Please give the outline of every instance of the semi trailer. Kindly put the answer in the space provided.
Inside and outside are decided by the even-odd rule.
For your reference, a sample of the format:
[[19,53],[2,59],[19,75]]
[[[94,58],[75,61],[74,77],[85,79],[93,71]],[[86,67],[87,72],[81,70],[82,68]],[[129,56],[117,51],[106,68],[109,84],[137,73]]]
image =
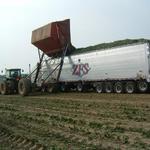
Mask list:
[[[132,93],[137,90],[140,92],[147,92],[149,87],[150,79],[150,48],[148,43],[138,43],[130,45],[101,50],[96,50],[91,52],[87,52],[80,54],[66,56],[64,59],[64,63],[61,72],[58,84],[59,84],[61,91],[69,90],[74,88],[78,91],[82,91],[93,88],[99,93],[104,92],[109,93],[113,92],[120,93],[124,92],[128,93]],[[45,65],[43,69],[42,67],[43,72],[47,72],[53,70],[53,66],[57,65],[58,59],[56,58],[51,61],[46,63],[49,65]],[[57,72],[53,74],[49,80],[54,80],[56,76]],[[43,76],[43,80],[47,75]]]
[[52,92],[56,90],[67,91],[72,89],[80,92],[85,90],[92,89],[96,90],[96,92],[100,93],[104,92],[109,93],[113,92],[118,93],[126,92],[127,93],[132,93],[136,91],[142,92],[147,92],[149,88],[150,78],[150,45],[146,42],[140,43],[136,43],[129,45],[105,49],[98,49],[93,51],[89,51],[84,53],[80,53],[72,54],[73,49],[72,48],[70,32],[70,20],[68,19],[63,21],[53,22],[37,29],[32,32],[32,38],[31,43],[38,48],[39,62],[35,68],[29,76],[20,80],[18,86],[19,94],[23,95],[23,96],[27,95],[35,89],[45,91]]
[[[57,69],[53,72],[55,66],[59,66],[60,58],[46,59],[41,66],[39,74],[39,78],[37,80],[37,86],[41,87],[41,90],[52,92],[57,86],[57,90],[66,91],[72,90],[76,90],[80,92],[87,90],[92,89],[99,93],[105,92],[108,93],[114,92],[117,93],[131,93],[138,92],[143,93],[148,92],[150,84],[150,48],[148,43],[138,43],[134,44],[118,47],[107,49],[100,50],[96,50],[89,52],[81,53],[73,55],[65,56],[59,79],[57,82],[57,75],[60,69]],[[35,79],[35,75],[34,73],[30,79],[30,82],[33,83]],[[43,86],[43,81],[47,81],[45,86]]]

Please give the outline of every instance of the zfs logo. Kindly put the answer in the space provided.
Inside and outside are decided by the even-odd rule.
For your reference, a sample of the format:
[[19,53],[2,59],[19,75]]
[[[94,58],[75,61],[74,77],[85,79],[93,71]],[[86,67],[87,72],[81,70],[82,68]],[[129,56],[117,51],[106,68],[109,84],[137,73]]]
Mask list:
[[76,75],[82,77],[83,76],[87,74],[88,74],[88,73],[91,68],[90,68],[88,63],[82,64],[78,63],[80,64],[77,64],[73,65],[73,73],[71,74]]

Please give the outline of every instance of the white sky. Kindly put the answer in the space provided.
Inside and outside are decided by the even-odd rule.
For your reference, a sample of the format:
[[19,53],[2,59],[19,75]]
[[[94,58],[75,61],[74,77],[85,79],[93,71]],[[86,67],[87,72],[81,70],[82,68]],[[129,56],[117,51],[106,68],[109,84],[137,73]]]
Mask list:
[[55,21],[71,18],[71,33],[73,46],[80,47],[88,46],[111,41],[129,38],[145,38],[150,39],[150,21],[149,17],[150,13],[150,0],[0,0],[0,62],[0,70],[4,70],[6,68],[16,67],[24,69],[26,71],[28,71],[28,64],[30,63],[32,67],[35,65],[38,59],[37,51],[36,47],[31,45],[31,36],[32,30],[37,28],[50,22]]

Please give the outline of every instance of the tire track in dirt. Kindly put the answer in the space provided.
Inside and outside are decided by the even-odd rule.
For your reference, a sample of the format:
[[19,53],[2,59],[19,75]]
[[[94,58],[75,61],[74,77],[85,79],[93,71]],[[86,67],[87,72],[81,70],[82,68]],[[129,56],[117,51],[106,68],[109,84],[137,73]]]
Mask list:
[[24,138],[20,136],[16,136],[12,134],[8,133],[7,133],[6,129],[4,132],[1,128],[0,133],[0,146],[1,144],[0,148],[4,148],[2,147],[7,146],[7,149],[16,150],[16,149],[19,150],[45,150],[45,147],[41,146],[43,145],[37,144],[36,144],[28,139]]

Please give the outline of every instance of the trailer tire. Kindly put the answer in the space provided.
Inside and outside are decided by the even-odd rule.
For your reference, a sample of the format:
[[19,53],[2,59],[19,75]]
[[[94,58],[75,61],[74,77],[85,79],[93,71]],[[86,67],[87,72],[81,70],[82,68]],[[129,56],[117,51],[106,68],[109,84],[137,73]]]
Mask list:
[[148,92],[148,83],[145,81],[139,81],[138,84],[138,90],[142,93],[146,92],[147,90]]
[[53,85],[48,85],[47,88],[47,92],[49,93],[53,93],[54,88]]
[[118,81],[118,82],[115,83],[114,88],[114,92],[119,94],[123,92],[123,84],[122,83]]
[[82,83],[78,83],[76,87],[77,91],[79,92],[83,92],[84,88]]
[[67,85],[64,84],[66,83],[61,83],[60,88],[61,92],[65,92],[68,91]]
[[103,91],[103,83],[97,83],[95,87],[96,92],[98,93],[102,93]]
[[130,94],[134,93],[135,89],[135,83],[131,81],[130,81],[126,83],[125,88],[126,93]]
[[27,96],[31,91],[31,81],[28,79],[24,78],[20,80],[18,84],[18,90],[19,94],[23,96]]
[[8,90],[7,81],[1,81],[0,86],[0,91],[2,95],[7,95],[8,94]]
[[58,87],[56,83],[50,83],[49,85],[48,83],[47,90],[48,93],[52,93],[57,92]]
[[106,82],[105,85],[105,92],[108,93],[112,93],[113,91],[113,87],[111,82]]

